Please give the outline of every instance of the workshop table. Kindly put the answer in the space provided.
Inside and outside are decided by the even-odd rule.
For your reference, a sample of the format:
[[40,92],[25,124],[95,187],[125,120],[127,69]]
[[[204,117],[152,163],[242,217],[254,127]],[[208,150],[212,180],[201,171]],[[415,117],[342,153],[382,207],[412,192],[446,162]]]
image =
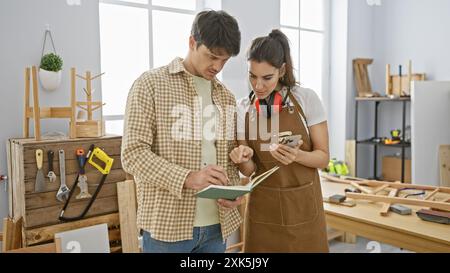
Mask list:
[[[385,218],[378,213],[382,207],[382,203],[377,203],[364,200],[355,200],[357,206],[349,207],[323,202],[326,216],[327,226],[334,229],[350,233],[376,241],[388,244],[416,252],[445,252],[450,253],[450,225],[428,222],[420,219],[415,212],[422,208],[408,205],[413,211],[412,215],[401,215],[391,212]],[[322,179],[322,193],[325,198],[335,194],[339,194],[344,195],[344,189],[352,187],[349,185],[332,182]]]

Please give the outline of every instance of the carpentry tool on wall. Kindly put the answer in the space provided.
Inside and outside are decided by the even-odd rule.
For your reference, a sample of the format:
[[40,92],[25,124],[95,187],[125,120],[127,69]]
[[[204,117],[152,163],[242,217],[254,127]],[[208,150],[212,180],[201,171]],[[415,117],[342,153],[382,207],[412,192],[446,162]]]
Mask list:
[[53,170],[53,164],[54,152],[51,150],[50,149],[47,153],[48,159],[48,172],[47,176],[49,179],[49,183],[50,181],[52,183],[56,181],[56,175]]
[[[73,217],[65,217],[64,214],[69,204],[74,191],[70,191],[70,193],[64,206],[60,213],[59,220],[64,221],[73,221],[82,219],[86,214],[92,205],[101,189],[107,177],[110,172],[114,159],[108,156],[104,151],[92,144],[89,149],[84,161],[83,168],[84,168],[87,162],[93,166],[103,174],[103,175],[97,188],[90,199],[90,200],[86,207],[79,216]],[[73,187],[76,187],[79,182],[79,173],[75,179]],[[101,163],[104,166],[100,166]]]
[[64,150],[59,150],[59,156],[60,176],[60,187],[57,193],[56,198],[61,202],[62,202],[66,201],[69,194],[70,190],[67,186],[65,180],[65,154]]
[[36,157],[37,170],[35,184],[35,192],[41,192],[45,191],[46,187],[45,186],[45,180],[42,169],[43,159],[43,150],[41,149],[37,149],[35,153]]
[[80,188],[80,192],[76,197],[76,199],[80,199],[89,198],[93,196],[88,192],[88,190],[87,177],[85,173],[85,167],[84,169],[86,159],[85,154],[83,149],[77,149],[76,153],[78,165],[79,165],[78,188],[79,187]]

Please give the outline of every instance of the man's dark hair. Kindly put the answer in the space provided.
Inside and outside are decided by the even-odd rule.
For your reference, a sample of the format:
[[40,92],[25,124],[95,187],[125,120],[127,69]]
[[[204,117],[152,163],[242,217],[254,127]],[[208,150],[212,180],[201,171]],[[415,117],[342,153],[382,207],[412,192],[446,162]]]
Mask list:
[[197,43],[197,47],[203,44],[210,50],[219,49],[223,49],[231,56],[235,56],[239,54],[240,48],[241,34],[236,19],[224,11],[219,11],[209,10],[207,11],[203,11],[197,14],[192,25],[191,34]]

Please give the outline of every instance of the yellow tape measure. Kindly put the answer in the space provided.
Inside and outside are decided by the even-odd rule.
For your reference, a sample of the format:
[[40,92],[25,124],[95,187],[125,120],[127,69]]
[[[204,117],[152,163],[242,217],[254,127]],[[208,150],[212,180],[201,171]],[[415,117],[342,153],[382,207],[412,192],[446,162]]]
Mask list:
[[[88,162],[97,169],[103,174],[109,174],[113,163],[114,159],[108,156],[104,151],[97,147],[92,151],[92,152],[89,158]],[[97,159],[100,161],[106,165],[103,167],[99,165],[96,161],[93,160]]]

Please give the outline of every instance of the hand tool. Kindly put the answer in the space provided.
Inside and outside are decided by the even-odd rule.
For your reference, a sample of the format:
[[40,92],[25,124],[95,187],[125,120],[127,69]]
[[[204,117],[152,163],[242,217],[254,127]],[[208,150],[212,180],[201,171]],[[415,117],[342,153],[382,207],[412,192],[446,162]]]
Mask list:
[[88,192],[88,190],[87,177],[85,173],[85,169],[84,169],[86,158],[85,159],[85,154],[83,149],[77,149],[76,153],[78,165],[79,165],[78,186],[80,188],[80,192],[76,197],[76,199],[80,199],[89,198],[93,196]]
[[401,215],[408,215],[412,214],[412,212],[411,208],[404,206],[403,206],[399,204],[392,204],[389,209],[394,212]]
[[49,150],[47,154],[48,158],[48,172],[47,177],[49,178],[49,182],[53,183],[54,182],[56,181],[56,175],[53,170],[53,164],[54,152],[51,150]]
[[[88,153],[86,155],[84,162],[83,167],[84,167],[88,161],[92,165],[103,174],[99,184],[98,185],[96,190],[91,197],[89,202],[86,207],[79,216],[73,217],[65,217],[64,215],[65,211],[70,203],[71,197],[74,191],[72,190],[69,195],[64,206],[61,211],[59,216],[59,220],[64,221],[73,221],[82,219],[86,214],[92,205],[101,189],[105,181],[107,176],[110,172],[114,159],[108,156],[104,151],[92,144],[89,149]],[[76,187],[79,182],[78,178],[80,174],[78,174],[75,180],[73,187]],[[99,165],[100,161],[104,165],[103,167]]]
[[43,150],[41,149],[37,149],[35,153],[36,155],[37,171],[36,175],[35,188],[35,192],[41,192],[45,191],[46,187],[45,186],[45,180],[42,169],[43,159]]
[[336,204],[344,202],[346,200],[346,196],[341,195],[337,194],[336,194],[334,195],[333,195],[329,197],[329,201],[332,203],[338,203]]
[[418,217],[425,221],[427,221],[444,224],[450,224],[450,212],[446,211],[438,211],[423,209],[420,210],[416,212],[416,213]]
[[65,180],[65,154],[64,150],[59,150],[59,156],[60,176],[60,187],[57,193],[56,198],[61,202],[62,202],[66,201],[68,196],[70,192],[70,190],[67,186]]

